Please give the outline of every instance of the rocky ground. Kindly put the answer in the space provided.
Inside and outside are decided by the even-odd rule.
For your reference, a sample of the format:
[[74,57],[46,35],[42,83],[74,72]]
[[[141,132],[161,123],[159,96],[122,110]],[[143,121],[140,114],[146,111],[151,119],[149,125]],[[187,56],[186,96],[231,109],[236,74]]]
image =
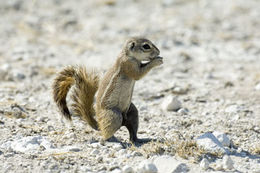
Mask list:
[[[260,172],[260,19],[260,2],[256,0],[247,1],[241,0],[220,0],[216,1],[206,0],[149,0],[139,1],[99,0],[95,1],[51,0],[38,1],[34,0],[0,0],[0,7],[0,140],[0,172],[103,172],[125,173],[138,172],[142,173],[169,172]],[[128,37],[142,35],[153,41],[161,51],[164,61],[163,65],[153,70],[145,77],[136,83],[133,100],[140,113],[139,137],[157,139],[157,141],[139,146],[131,146],[128,140],[128,132],[123,126],[115,135],[122,143],[109,142],[103,143],[98,142],[100,138],[98,133],[85,124],[77,117],[73,117],[73,125],[60,120],[60,116],[52,100],[51,85],[56,72],[70,64],[83,64],[90,68],[96,68],[102,73],[113,63],[123,43]]]

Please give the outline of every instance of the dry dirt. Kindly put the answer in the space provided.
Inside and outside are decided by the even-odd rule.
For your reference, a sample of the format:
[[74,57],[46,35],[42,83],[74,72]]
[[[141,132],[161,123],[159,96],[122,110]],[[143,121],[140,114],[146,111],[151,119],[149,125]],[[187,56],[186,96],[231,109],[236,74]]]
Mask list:
[[[210,162],[210,166],[206,172],[226,171],[217,165],[223,156],[214,156],[210,158],[195,145],[192,141],[204,133],[218,131],[226,133],[231,141],[230,154],[235,166],[230,172],[260,172],[260,19],[260,1],[256,0],[220,0],[216,1],[206,0],[146,0],[142,1],[132,0],[123,1],[115,0],[99,0],[95,1],[73,0],[37,0],[0,0],[0,152],[0,172],[120,172],[126,164],[136,170],[138,163],[143,160],[162,155],[169,155],[186,164],[191,172],[205,172],[199,165],[201,159],[207,157]],[[131,147],[128,141],[128,131],[123,127],[114,135],[125,145],[110,143],[102,145],[98,142],[100,138],[98,133],[85,124],[78,117],[73,117],[73,126],[61,122],[59,113],[52,99],[51,86],[56,73],[67,65],[83,64],[88,68],[96,68],[102,73],[114,62],[124,41],[131,36],[145,36],[154,42],[160,50],[165,64],[153,70],[141,80],[136,83],[133,100],[140,112],[140,120],[139,137],[158,139],[159,141],[137,147]],[[40,143],[38,139],[47,142],[31,150],[21,151],[15,148],[17,142],[31,136],[39,137],[35,143]],[[167,96],[175,96],[182,104],[182,111],[174,112],[163,110],[162,105]],[[180,145],[187,145],[188,149],[183,149]]]

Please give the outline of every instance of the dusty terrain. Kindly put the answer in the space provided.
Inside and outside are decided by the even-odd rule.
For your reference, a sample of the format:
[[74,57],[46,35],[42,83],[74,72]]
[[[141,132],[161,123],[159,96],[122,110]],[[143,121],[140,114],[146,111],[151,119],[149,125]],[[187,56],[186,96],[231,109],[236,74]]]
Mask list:
[[[46,0],[42,1],[32,0],[0,0],[0,161],[0,172],[124,172],[131,171],[142,172],[140,162],[153,160],[162,156],[168,156],[185,166],[182,172],[260,172],[260,19],[260,2],[256,0],[220,0],[216,1],[206,0],[148,0],[140,1],[130,0],[126,1],[106,0],[89,1],[79,0]],[[77,117],[73,117],[73,125],[63,122],[52,99],[51,86],[56,73],[66,65],[81,64],[98,69],[102,74],[114,61],[124,41],[130,36],[144,36],[155,42],[165,60],[163,65],[153,70],[144,78],[136,83],[133,100],[140,113],[139,137],[157,139],[158,141],[135,147],[128,143],[128,133],[123,126],[115,135],[122,143],[99,143],[99,133],[93,130]],[[196,144],[196,139],[207,132],[218,132],[226,134],[231,143],[224,148],[229,152],[213,154],[206,151]],[[181,104],[181,109],[177,112],[165,110],[168,97],[175,97]],[[225,167],[223,155],[228,156],[233,162],[230,168]],[[207,167],[203,165],[205,159],[210,163]],[[148,166],[147,172],[157,171]]]

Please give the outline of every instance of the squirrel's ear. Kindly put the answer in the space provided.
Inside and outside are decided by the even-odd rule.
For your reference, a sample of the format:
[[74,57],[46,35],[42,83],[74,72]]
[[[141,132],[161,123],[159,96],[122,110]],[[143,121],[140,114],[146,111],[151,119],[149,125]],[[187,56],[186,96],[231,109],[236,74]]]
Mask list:
[[128,49],[131,50],[133,50],[135,46],[135,42],[130,42],[128,45]]

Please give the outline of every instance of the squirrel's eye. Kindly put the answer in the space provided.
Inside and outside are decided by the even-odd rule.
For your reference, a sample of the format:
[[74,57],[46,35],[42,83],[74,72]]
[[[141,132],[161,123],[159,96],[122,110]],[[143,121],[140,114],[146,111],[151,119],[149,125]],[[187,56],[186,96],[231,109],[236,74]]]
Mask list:
[[141,47],[143,47],[143,49],[148,50],[152,48],[147,44],[145,44]]

